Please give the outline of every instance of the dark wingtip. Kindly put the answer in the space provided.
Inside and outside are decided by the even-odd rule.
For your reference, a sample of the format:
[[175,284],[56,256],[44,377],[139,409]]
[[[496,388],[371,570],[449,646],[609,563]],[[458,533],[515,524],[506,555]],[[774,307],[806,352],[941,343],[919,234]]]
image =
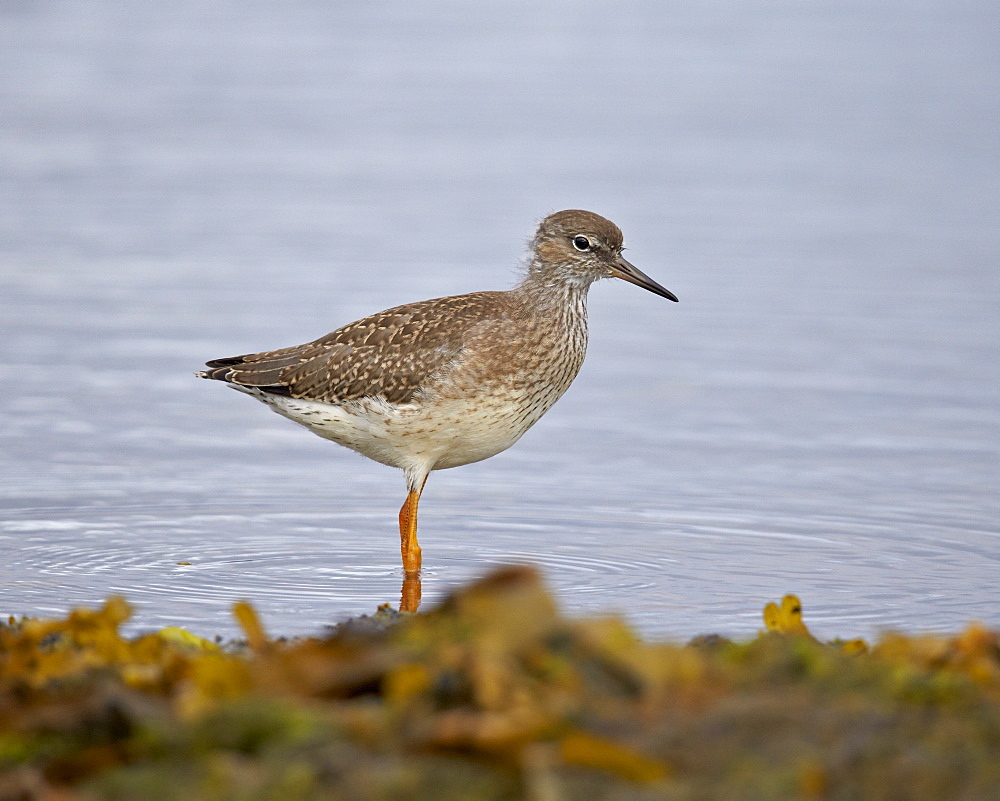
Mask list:
[[241,364],[245,361],[245,356],[236,356],[217,359],[206,362],[206,366],[212,368],[228,367]]

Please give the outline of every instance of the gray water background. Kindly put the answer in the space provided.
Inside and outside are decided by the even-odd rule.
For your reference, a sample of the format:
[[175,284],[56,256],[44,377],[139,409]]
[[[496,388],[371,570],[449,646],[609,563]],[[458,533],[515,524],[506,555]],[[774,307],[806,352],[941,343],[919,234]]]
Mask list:
[[49,616],[121,592],[137,605],[135,630],[177,623],[202,634],[232,634],[231,601],[250,598],[273,633],[304,633],[398,598],[400,571],[395,517],[404,494],[402,475],[312,436],[249,399],[191,375],[207,359],[304,342],[370,312],[420,298],[510,286],[538,218],[563,207],[592,208],[622,225],[632,262],[680,296],[676,305],[618,281],[591,290],[591,348],[581,376],[560,403],[510,451],[477,465],[432,474],[421,508],[425,602],[502,562],[539,564],[563,608],[575,615],[619,612],[650,637],[753,633],[765,602],[796,591],[820,637],[868,635],[887,628],[952,630],[975,618],[1000,626],[1000,6],[991,2],[583,2],[501,3],[17,2],[0,3],[0,612]]

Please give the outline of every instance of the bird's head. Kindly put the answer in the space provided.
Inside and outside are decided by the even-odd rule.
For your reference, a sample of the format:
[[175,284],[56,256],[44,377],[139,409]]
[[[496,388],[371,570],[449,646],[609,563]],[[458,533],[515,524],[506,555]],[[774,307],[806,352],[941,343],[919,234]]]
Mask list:
[[676,302],[678,297],[660,285],[622,257],[623,235],[617,225],[595,213],[583,210],[565,210],[551,214],[541,222],[531,245],[531,261],[528,273],[548,283],[557,282],[577,283],[587,287],[595,280],[612,277],[627,281]]

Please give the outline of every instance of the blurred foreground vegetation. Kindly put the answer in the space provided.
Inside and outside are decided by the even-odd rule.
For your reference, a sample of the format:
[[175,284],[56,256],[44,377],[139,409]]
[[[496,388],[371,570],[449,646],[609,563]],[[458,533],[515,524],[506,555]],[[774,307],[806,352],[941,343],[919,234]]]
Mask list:
[[431,613],[403,617],[387,609],[334,630],[329,637],[284,642],[269,639],[248,604],[235,606],[247,642],[219,647],[175,628],[127,640],[117,630],[130,614],[127,602],[113,597],[98,611],[75,610],[64,621],[27,620],[0,626],[0,801],[140,801],[370,799],[581,801],[592,799],[705,801],[1000,799],[1000,637],[975,624],[955,636],[885,636],[872,647],[859,640],[822,644],[810,636],[793,596],[765,609],[766,632],[745,643],[707,636],[686,645],[641,642],[619,619],[570,620],[561,616],[533,570],[502,570],[459,592]]

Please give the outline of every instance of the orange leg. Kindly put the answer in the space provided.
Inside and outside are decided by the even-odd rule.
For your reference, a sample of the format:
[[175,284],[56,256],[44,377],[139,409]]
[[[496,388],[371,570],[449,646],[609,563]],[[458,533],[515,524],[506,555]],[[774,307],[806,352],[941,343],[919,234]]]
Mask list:
[[399,520],[401,543],[401,553],[405,573],[419,572],[421,565],[421,550],[417,538],[417,512],[420,495],[418,491],[410,491],[400,511]]
[[420,492],[411,490],[400,511],[399,520],[402,559],[404,570],[400,607],[400,611],[416,612],[420,602],[421,592],[420,570],[421,566],[421,550],[417,538],[417,514]]

